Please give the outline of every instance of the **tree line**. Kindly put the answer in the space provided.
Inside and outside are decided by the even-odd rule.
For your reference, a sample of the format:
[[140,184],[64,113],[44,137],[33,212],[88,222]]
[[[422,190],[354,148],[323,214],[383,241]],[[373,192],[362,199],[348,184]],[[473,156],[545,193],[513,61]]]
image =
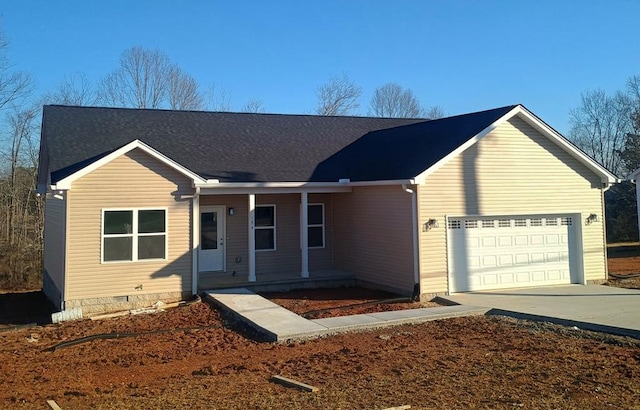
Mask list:
[[[625,86],[610,95],[600,89],[588,90],[582,93],[579,105],[570,112],[570,128],[568,138],[607,169],[622,178],[640,167],[640,76],[636,75],[627,79]],[[625,181],[610,188],[605,194],[607,238],[609,242],[638,241],[638,228],[635,186],[631,182]]]
[[[138,46],[125,50],[119,59],[117,68],[103,77],[94,88],[83,73],[75,73],[64,78],[57,90],[44,96],[41,102],[67,105],[95,105],[111,107],[187,110],[231,111],[230,96],[226,89],[212,85],[204,91],[191,75],[172,61],[164,52],[156,49],[147,49]],[[408,118],[439,118],[444,116],[444,110],[440,106],[424,107],[411,90],[391,81],[375,89],[367,110],[366,115],[381,117]],[[316,90],[317,105],[315,113],[319,115],[330,116],[358,115],[363,89],[346,75],[332,77],[325,83],[318,86]],[[239,108],[239,112],[264,113],[266,109],[263,101],[257,98],[252,98]]]

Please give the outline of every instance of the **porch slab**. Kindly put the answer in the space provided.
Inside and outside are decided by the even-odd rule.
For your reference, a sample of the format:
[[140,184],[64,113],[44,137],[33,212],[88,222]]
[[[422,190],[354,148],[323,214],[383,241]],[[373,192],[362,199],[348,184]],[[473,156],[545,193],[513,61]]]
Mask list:
[[481,315],[485,314],[490,308],[460,305],[393,311],[310,320],[304,318],[244,288],[212,290],[204,292],[205,299],[236,315],[239,319],[248,324],[272,341],[280,341],[296,339],[306,339],[326,335],[356,330],[369,329],[412,323],[417,323],[460,316]]

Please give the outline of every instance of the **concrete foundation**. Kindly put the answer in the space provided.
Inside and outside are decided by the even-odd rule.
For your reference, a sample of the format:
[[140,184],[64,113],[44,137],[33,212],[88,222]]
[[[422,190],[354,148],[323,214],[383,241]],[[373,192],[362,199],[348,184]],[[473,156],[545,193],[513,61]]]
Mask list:
[[192,296],[191,292],[164,292],[162,293],[143,294],[122,296],[91,298],[81,299],[66,301],[65,305],[65,309],[81,308],[84,315],[99,313],[103,313],[143,308],[148,307],[159,301],[166,303],[177,302],[177,301],[190,299]]

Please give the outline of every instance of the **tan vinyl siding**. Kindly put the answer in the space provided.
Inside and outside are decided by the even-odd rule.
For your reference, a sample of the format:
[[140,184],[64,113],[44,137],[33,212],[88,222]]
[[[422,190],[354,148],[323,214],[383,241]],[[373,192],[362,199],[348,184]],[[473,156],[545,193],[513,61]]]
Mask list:
[[413,267],[412,206],[412,196],[402,190],[401,186],[374,186],[370,187],[354,187],[351,193],[333,194],[334,255],[335,269],[353,272],[358,279],[408,293],[412,291],[414,283]]
[[261,273],[271,273],[301,271],[300,228],[300,218],[299,214],[301,199],[300,194],[274,194],[272,195],[256,195],[256,205],[276,205],[276,251],[271,251],[267,250],[261,251],[256,251],[256,277],[259,282]]
[[53,301],[58,307],[64,299],[65,251],[65,244],[66,224],[65,219],[66,208],[65,203],[66,199],[58,199],[51,196],[47,196],[45,204],[44,248],[44,269],[51,283],[44,283],[43,288],[49,299]]
[[324,204],[325,248],[315,248],[309,249],[309,271],[331,269],[333,268],[333,237],[332,198],[330,194],[309,194],[308,199],[308,204]]
[[585,226],[583,221],[576,221],[582,228],[586,280],[604,279],[605,252],[600,178],[570,155],[518,117],[514,117],[429,176],[419,188],[419,222],[421,226],[430,218],[437,218],[440,227],[427,231],[420,229],[420,264],[422,293],[447,292],[447,257],[445,216],[560,213],[581,213],[585,216],[594,213],[601,217],[598,222]]
[[[140,150],[135,149],[75,181],[69,195],[68,275],[68,300],[113,296],[121,296],[168,292],[190,291],[192,270],[191,257],[191,236],[190,221],[193,190],[189,179]],[[168,224],[167,228],[168,252],[167,261],[150,261],[101,263],[101,226],[102,210],[108,208],[136,208],[141,207],[166,208],[168,213]],[[142,284],[142,290],[134,289]]]

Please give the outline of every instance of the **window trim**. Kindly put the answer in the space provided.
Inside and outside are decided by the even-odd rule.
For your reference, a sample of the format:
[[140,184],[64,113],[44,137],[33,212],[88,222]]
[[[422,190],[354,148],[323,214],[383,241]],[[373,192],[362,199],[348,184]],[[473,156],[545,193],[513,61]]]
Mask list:
[[[259,227],[256,220],[254,223],[254,252],[270,252],[277,251],[277,210],[275,204],[256,204],[255,207],[257,213],[257,208],[264,207],[273,207],[273,226],[267,226]],[[273,230],[273,241],[274,247],[271,249],[258,249],[256,246],[256,240],[255,236],[257,230]]]
[[[131,263],[164,261],[168,260],[169,227],[168,220],[168,207],[123,207],[121,208],[105,208],[101,209],[100,250],[101,254],[100,256],[101,264],[110,264]],[[138,215],[139,211],[150,211],[164,211],[165,221],[165,228],[164,232],[165,240],[164,258],[160,258],[138,259],[138,238],[148,236],[160,236],[160,233],[138,233]],[[124,260],[104,261],[104,249],[105,238],[128,237],[132,237],[132,256],[131,260]],[[132,234],[109,234],[105,235],[104,231],[105,213],[115,211],[132,211]]]
[[[308,221],[309,209],[307,209],[307,249],[324,249],[326,246],[326,232],[325,227],[326,223],[325,212],[325,207],[324,203],[308,203],[307,208],[311,206],[321,206],[322,210],[322,224],[309,224]],[[322,227],[322,246],[309,246],[309,240],[308,242],[309,234],[309,228],[314,227]]]

